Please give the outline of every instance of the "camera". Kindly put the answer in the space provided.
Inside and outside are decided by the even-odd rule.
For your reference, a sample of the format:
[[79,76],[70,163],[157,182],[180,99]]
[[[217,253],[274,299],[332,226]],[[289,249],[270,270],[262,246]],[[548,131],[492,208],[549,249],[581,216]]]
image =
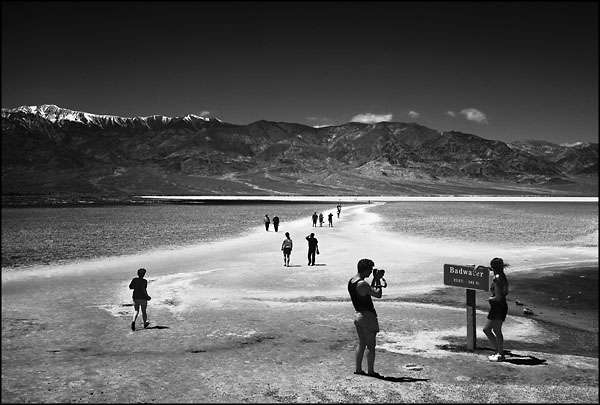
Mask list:
[[373,271],[373,275],[372,286],[384,288],[387,287],[387,283],[385,279],[383,278],[385,273],[385,269],[378,269],[374,268]]
[[384,269],[380,269],[374,268],[373,271],[373,276],[375,279],[379,279],[383,278],[384,274],[385,274],[385,270]]

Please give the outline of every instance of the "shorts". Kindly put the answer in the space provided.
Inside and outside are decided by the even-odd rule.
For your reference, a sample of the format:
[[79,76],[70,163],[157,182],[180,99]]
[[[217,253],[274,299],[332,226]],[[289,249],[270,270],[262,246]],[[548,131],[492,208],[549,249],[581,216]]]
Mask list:
[[492,320],[499,320],[504,321],[506,318],[508,310],[508,306],[506,301],[502,302],[490,301],[490,309],[488,314],[487,319]]
[[134,309],[137,311],[140,306],[145,310],[146,306],[147,308],[147,302],[149,302],[145,299],[133,299],[134,305]]
[[361,312],[356,312],[355,314],[354,323],[358,329],[370,333],[375,333],[379,332],[379,326],[377,316],[376,314],[370,311],[365,311]]
[[284,248],[283,250],[283,254],[285,255],[289,255],[291,253],[292,249],[290,248]]

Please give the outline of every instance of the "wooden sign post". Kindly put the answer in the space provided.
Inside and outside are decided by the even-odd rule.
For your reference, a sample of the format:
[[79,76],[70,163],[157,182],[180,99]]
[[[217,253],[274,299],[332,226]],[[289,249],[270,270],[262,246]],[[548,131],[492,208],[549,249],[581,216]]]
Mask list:
[[476,311],[475,289],[489,291],[489,268],[482,266],[475,267],[475,265],[458,265],[444,264],[444,284],[447,285],[466,288],[467,331],[467,350],[474,351],[476,347],[476,318],[475,309]]

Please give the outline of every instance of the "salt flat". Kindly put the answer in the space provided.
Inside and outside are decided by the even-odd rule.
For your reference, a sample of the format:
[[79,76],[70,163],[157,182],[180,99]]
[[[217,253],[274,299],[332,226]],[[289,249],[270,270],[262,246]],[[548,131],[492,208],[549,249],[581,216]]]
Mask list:
[[[217,242],[183,248],[55,266],[40,266],[2,276],[2,398],[8,402],[133,402],[330,402],[418,402],[465,401],[591,402],[598,399],[598,358],[583,341],[573,340],[575,335],[595,336],[593,331],[577,331],[510,314],[505,325],[506,346],[523,362],[489,363],[481,329],[488,307],[481,300],[477,316],[479,348],[474,354],[463,350],[465,313],[461,306],[403,298],[429,295],[441,286],[441,263],[468,259],[485,265],[492,256],[513,257],[514,278],[531,263],[524,260],[533,256],[545,263],[560,259],[554,251],[518,250],[475,243],[441,246],[387,232],[374,225],[382,219],[370,211],[371,204],[344,206],[340,220],[334,217],[334,227],[312,227],[309,218],[281,224],[278,234],[258,226],[252,234]],[[382,330],[379,337],[376,369],[390,379],[378,380],[353,375],[354,326],[353,309],[347,297],[346,285],[361,257],[371,257],[378,267],[385,268],[389,284],[382,301],[376,302]],[[140,266],[148,269],[149,313],[153,328],[132,332],[129,328],[131,310],[128,283]],[[315,231],[321,252],[314,267],[306,266],[306,235]],[[284,267],[280,246],[287,230],[294,242],[290,268]],[[409,364],[417,364],[422,370],[408,369]]]

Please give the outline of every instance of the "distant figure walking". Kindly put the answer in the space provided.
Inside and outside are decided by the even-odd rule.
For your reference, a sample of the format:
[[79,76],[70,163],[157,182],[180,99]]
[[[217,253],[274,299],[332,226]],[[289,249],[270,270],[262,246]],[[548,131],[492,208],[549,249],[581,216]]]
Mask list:
[[147,313],[147,303],[151,298],[147,292],[147,280],[143,279],[146,273],[146,269],[142,268],[137,270],[138,278],[133,278],[129,285],[129,289],[133,290],[132,296],[134,304],[134,315],[131,324],[131,329],[135,332],[135,323],[139,314],[139,311],[141,307],[144,329],[149,325]]
[[316,227],[317,222],[318,218],[318,216],[316,212],[316,210],[312,216],[312,219],[313,227]]
[[509,266],[504,263],[502,258],[492,258],[490,265],[494,273],[493,281],[490,287],[490,291],[492,295],[488,300],[490,305],[490,309],[487,318],[488,320],[483,330],[491,344],[496,350],[495,354],[488,356],[489,361],[499,362],[505,359],[503,347],[503,343],[502,324],[506,317],[508,310],[506,296],[509,292],[508,287],[508,281],[504,272],[504,268]]
[[265,228],[267,232],[269,230],[270,220],[269,216],[266,213],[264,220]]
[[337,208],[337,218],[339,218],[341,211],[342,208],[340,203],[339,205],[338,203]]
[[[348,281],[348,291],[350,295],[352,303],[356,312],[354,322],[358,337],[358,343],[355,354],[355,370],[354,374],[381,377],[374,369],[376,339],[376,335],[379,331],[379,327],[377,315],[371,297],[382,298],[382,289],[380,281],[375,275],[371,285],[364,279],[371,275],[375,263],[369,259],[360,259],[357,265],[357,273]],[[362,368],[362,362],[365,348],[368,350],[367,355],[367,363],[368,371],[366,374]]]
[[319,221],[320,227],[322,227],[324,222],[324,218],[323,213],[320,213],[318,219],[319,217]]
[[318,244],[318,240],[314,237],[314,233],[311,233],[310,235],[305,238],[308,242],[308,265],[315,265],[315,253],[319,254]]
[[281,250],[283,251],[284,262],[284,266],[290,267],[289,266],[290,256],[293,246],[293,244],[288,231],[285,234],[286,238],[284,240],[282,244]]
[[279,222],[280,220],[278,216],[274,216],[272,221],[275,232],[278,232]]
[[334,214],[330,213],[328,215],[328,223],[329,227],[333,227],[333,215]]

